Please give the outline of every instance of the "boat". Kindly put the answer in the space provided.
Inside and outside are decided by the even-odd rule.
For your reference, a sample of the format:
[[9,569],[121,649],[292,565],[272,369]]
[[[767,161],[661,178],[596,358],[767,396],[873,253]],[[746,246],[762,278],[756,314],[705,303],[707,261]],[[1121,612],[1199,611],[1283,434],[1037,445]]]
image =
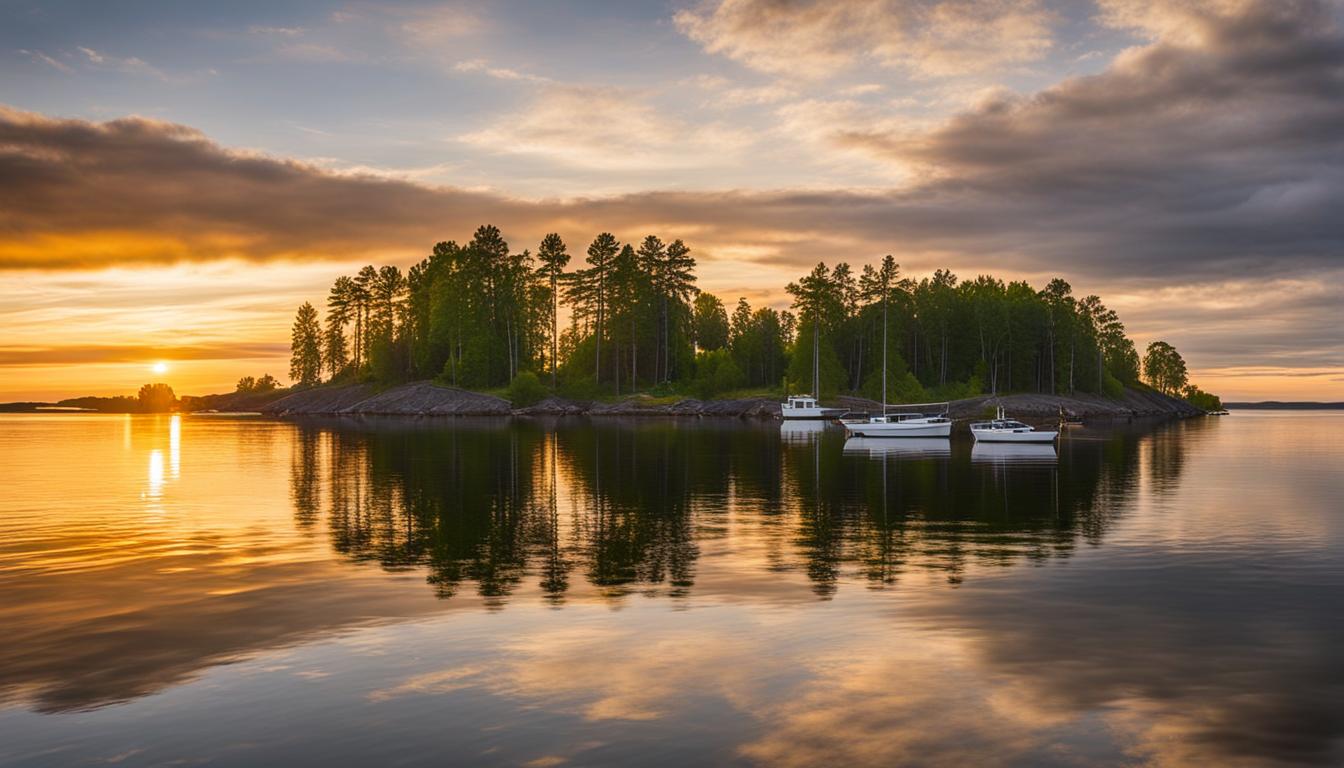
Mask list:
[[1006,418],[1003,407],[998,405],[995,418],[989,421],[975,422],[969,426],[976,442],[1019,443],[1052,443],[1058,436],[1059,432],[1038,430],[1024,423]]
[[821,407],[817,399],[810,395],[790,395],[785,403],[781,404],[781,415],[786,420],[827,420],[837,418],[846,414],[845,409]]
[[1218,416],[1225,416],[1230,415],[1229,411],[1225,410],[1216,410],[1207,412],[1207,415]]
[[[861,419],[842,420],[849,437],[888,438],[949,438],[953,422],[946,414],[948,403],[933,403],[896,406],[884,406],[884,414]],[[903,410],[895,412],[888,412],[888,408],[925,408],[930,406],[943,408],[942,413],[930,414],[920,412]]]
[[[949,438],[953,422],[947,415],[949,403],[912,404],[893,406],[887,405],[887,339],[886,304],[884,299],[883,308],[883,338],[882,387],[883,409],[882,414],[861,418],[841,420],[849,438]],[[940,412],[930,415],[912,409],[941,408]],[[892,412],[892,407],[900,410]]]
[[781,403],[781,417],[786,420],[832,420],[843,416],[848,412],[841,408],[822,408],[818,400],[819,384],[819,335],[814,322],[813,359],[813,385],[812,394],[802,395],[790,395],[785,403]]

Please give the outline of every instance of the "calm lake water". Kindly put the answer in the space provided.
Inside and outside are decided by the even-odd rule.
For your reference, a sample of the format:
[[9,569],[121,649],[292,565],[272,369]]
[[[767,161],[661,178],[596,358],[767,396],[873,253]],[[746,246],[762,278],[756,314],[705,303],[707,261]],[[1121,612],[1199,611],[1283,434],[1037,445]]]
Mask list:
[[836,430],[735,422],[279,421],[164,416],[0,415],[0,765],[604,765],[1342,764],[1344,747],[1344,413],[1238,412],[1226,418],[1068,435],[1055,454],[987,451],[962,442],[849,442]]

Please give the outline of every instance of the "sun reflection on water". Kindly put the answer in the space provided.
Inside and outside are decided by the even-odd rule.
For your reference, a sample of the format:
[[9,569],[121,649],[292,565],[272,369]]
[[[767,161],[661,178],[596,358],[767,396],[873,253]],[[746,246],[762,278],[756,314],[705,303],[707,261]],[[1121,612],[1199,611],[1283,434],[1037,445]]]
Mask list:
[[181,414],[173,414],[170,419],[169,430],[169,457],[170,477],[175,480],[180,478],[181,421]]
[[159,449],[154,449],[150,452],[148,468],[147,489],[145,497],[158,500],[162,495],[162,491],[165,479],[163,450]]

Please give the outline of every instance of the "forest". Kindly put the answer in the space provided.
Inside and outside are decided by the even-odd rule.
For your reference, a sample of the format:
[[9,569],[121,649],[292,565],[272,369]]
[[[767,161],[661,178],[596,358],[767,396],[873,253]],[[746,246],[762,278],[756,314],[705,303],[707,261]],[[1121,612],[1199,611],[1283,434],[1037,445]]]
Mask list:
[[[310,301],[299,307],[292,331],[290,378],[300,387],[361,381],[387,385],[429,377],[447,385],[478,390],[507,390],[514,400],[534,400],[552,393],[580,399],[646,392],[657,395],[689,394],[704,398],[747,392],[775,394],[812,391],[815,348],[820,396],[855,394],[898,404],[1013,392],[1122,394],[1125,386],[1149,386],[1209,408],[1218,400],[1190,385],[1183,358],[1169,343],[1153,342],[1141,359],[1120,318],[1095,295],[1076,297],[1067,281],[1056,277],[1044,287],[982,275],[964,281],[945,268],[919,279],[904,274],[890,254],[855,270],[849,263],[820,264],[785,287],[792,304],[784,311],[739,300],[730,309],[723,299],[697,288],[696,259],[685,242],[648,235],[635,245],[602,232],[578,255],[556,233],[546,235],[534,251],[513,251],[495,226],[485,225],[467,243],[441,242],[404,273],[398,266],[365,266],[356,274],[337,278],[326,296],[324,318]],[[887,381],[882,381],[885,346]]]

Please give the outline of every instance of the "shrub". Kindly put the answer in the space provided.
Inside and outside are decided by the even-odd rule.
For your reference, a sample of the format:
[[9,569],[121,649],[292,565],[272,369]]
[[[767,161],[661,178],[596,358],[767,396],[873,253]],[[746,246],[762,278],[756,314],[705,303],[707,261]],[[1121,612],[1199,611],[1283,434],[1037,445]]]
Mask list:
[[524,371],[517,374],[509,385],[508,392],[508,398],[514,407],[524,407],[538,402],[548,396],[549,392],[546,386],[542,384],[536,374],[529,371]]
[[745,377],[726,348],[701,353],[696,359],[696,375],[692,386],[697,397],[707,399],[724,392],[740,388],[744,385]]
[[1193,385],[1186,387],[1184,394],[1184,399],[1192,405],[1206,411],[1215,411],[1222,410],[1222,406],[1221,399],[1216,395],[1204,391]]
[[561,395],[572,400],[596,400],[601,396],[602,392],[595,382],[593,376],[568,376],[561,379],[558,389]]
[[1121,381],[1114,376],[1108,371],[1103,371],[1102,394],[1110,399],[1117,400],[1122,399],[1124,395],[1124,386]]

